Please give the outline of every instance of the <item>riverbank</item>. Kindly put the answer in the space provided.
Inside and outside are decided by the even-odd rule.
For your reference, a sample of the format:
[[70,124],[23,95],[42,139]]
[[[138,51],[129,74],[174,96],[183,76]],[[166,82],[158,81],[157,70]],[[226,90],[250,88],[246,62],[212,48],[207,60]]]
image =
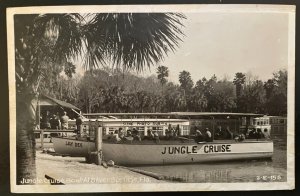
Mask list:
[[[85,163],[85,158],[77,157],[70,157],[54,156],[50,154],[44,153],[41,151],[37,151],[36,158],[37,184],[50,184],[50,178],[52,183],[61,184],[93,184],[128,183],[159,183],[165,181],[158,180],[154,178],[137,173],[124,168],[109,167],[107,168],[93,164],[89,164]],[[47,181],[46,176],[48,179]]]

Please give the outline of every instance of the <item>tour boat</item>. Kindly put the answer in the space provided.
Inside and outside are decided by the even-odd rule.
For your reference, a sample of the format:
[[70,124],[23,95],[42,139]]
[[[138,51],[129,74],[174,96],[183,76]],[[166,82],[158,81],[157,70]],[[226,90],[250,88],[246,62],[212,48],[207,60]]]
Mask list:
[[[95,146],[94,137],[97,129],[101,127],[103,135],[102,148],[102,152],[106,161],[113,160],[116,164],[125,165],[155,165],[168,164],[191,163],[221,161],[226,161],[246,159],[250,159],[271,158],[273,154],[273,143],[271,140],[253,139],[247,139],[242,141],[228,140],[219,140],[215,139],[211,142],[202,142],[198,143],[193,139],[189,139],[183,136],[189,137],[190,133],[190,121],[186,119],[174,118],[156,118],[164,114],[147,114],[150,118],[141,117],[137,117],[138,114],[132,114],[131,118],[114,118],[108,117],[100,119],[88,119],[84,120],[82,127],[81,135],[86,135],[91,140],[83,139],[78,139],[67,137],[52,137],[55,152],[60,154],[72,156],[87,157],[89,153],[95,151]],[[124,141],[115,143],[104,138],[112,134],[120,129],[126,131],[136,129],[142,137],[146,138],[148,130],[155,130],[161,138],[166,138],[166,130],[176,130],[180,137],[170,140],[161,139],[158,143],[152,140],[132,141]],[[262,131],[270,131],[267,125],[269,124],[266,120],[258,125],[251,123],[261,120],[260,118],[252,118],[248,127],[254,129],[258,128]],[[70,121],[69,126],[75,129],[75,122]],[[231,114],[235,116],[238,114]],[[259,127],[262,125],[266,127]],[[201,114],[202,116],[207,114]]]
[[[240,160],[247,159],[252,159],[271,158],[273,154],[273,142],[270,140],[259,140],[247,139],[243,141],[227,140],[216,140],[212,142],[203,142],[197,143],[193,140],[185,139],[179,139],[175,140],[161,140],[157,143],[151,140],[147,140],[117,143],[106,141],[102,141],[102,151],[105,161],[113,160],[115,164],[124,165],[157,165],[170,164],[193,163]],[[88,157],[89,152],[95,152],[95,143],[90,141],[85,141],[77,140],[74,138],[68,138],[52,137],[55,152],[60,154],[78,157]]]

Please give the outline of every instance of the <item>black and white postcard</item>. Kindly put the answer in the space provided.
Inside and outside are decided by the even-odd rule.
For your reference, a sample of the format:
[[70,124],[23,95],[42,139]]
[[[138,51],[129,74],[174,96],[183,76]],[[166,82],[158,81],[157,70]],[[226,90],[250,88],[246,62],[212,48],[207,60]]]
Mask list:
[[251,190],[269,190],[294,189],[295,179],[294,125],[295,89],[295,6],[288,5],[123,5],[67,6],[7,8],[7,22],[9,86],[11,191],[16,193],[121,192]]

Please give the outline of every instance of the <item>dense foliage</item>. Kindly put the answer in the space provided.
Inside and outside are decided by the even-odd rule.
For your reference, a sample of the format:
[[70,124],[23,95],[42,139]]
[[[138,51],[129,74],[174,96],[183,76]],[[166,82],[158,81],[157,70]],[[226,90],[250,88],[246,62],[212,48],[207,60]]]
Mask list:
[[53,86],[55,88],[49,88],[49,82],[46,87],[42,85],[42,92],[49,93],[49,89],[52,89],[51,96],[70,102],[81,108],[83,112],[91,113],[92,112],[169,112],[180,111],[203,112],[243,112],[260,113],[272,115],[286,115],[287,109],[287,71],[281,70],[275,73],[272,78],[264,82],[255,78],[248,74],[237,73],[233,81],[226,79],[218,79],[214,74],[210,79],[203,78],[194,83],[189,72],[183,70],[179,75],[178,79],[179,85],[172,82],[167,82],[168,68],[160,65],[157,69],[157,76],[153,75],[145,78],[129,72],[113,71],[109,69],[101,69],[86,71],[83,77],[68,78],[60,76]]

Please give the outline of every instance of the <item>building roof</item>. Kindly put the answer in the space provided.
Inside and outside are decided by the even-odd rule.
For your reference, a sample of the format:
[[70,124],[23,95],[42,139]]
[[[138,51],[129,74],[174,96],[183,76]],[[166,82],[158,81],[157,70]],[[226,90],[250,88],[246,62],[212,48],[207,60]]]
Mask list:
[[62,106],[63,107],[72,109],[76,110],[80,110],[80,109],[73,105],[64,101],[59,100],[48,96],[46,95],[41,95],[41,97],[45,98],[50,100],[58,105]]

